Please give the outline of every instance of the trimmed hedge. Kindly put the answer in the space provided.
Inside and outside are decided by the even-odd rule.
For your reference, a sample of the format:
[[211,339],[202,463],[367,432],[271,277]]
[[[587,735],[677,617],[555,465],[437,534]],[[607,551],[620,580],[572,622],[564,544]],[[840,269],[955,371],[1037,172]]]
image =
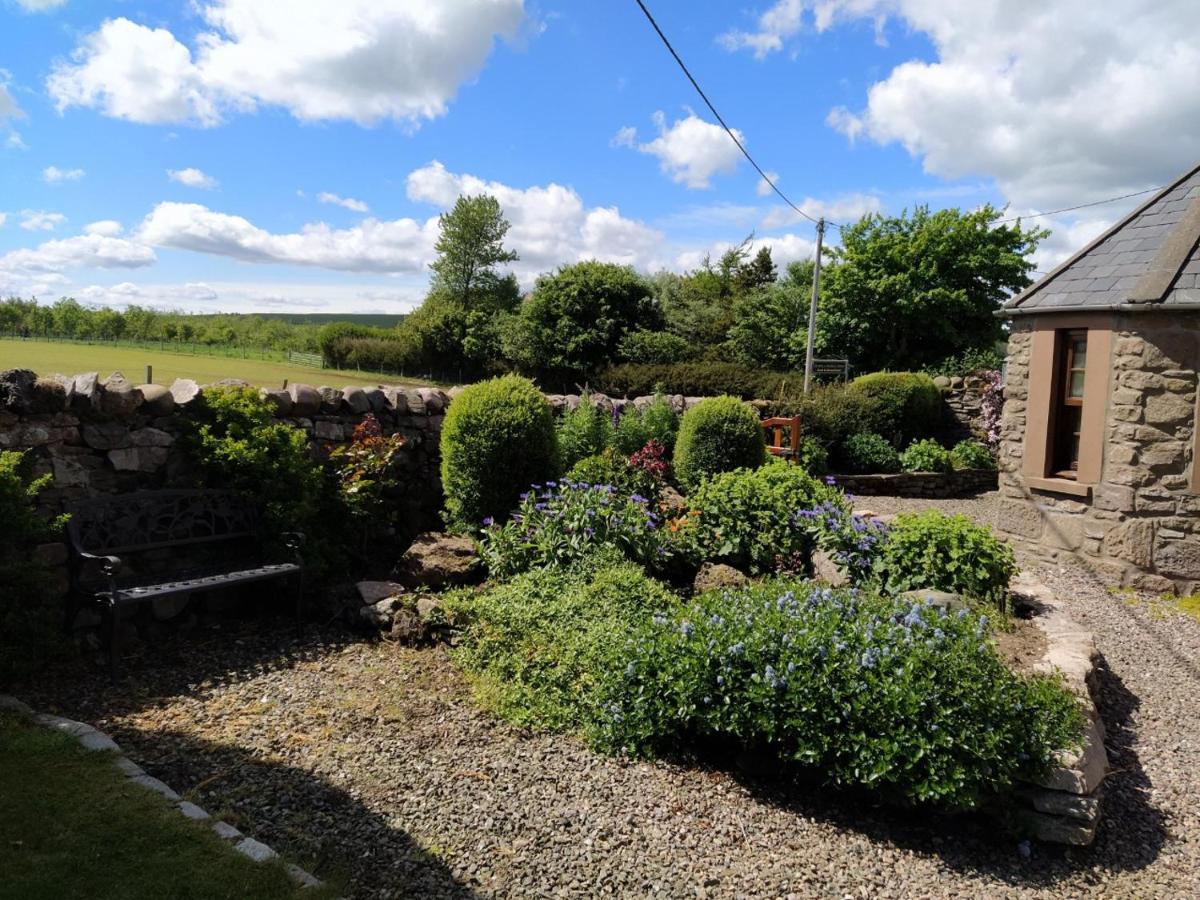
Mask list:
[[901,372],[877,372],[855,378],[848,387],[873,401],[870,420],[864,429],[883,435],[897,447],[906,446],[913,440],[928,437],[938,432],[941,426],[942,405],[941,392],[930,376],[923,373]]
[[666,393],[693,396],[731,395],[745,399],[780,399],[800,395],[803,383],[803,373],[781,373],[746,367],[736,363],[712,361],[694,361],[669,364],[641,364],[629,363],[610,367],[601,371],[592,381],[593,387],[609,395],[630,397],[649,395],[660,389]]
[[545,481],[556,473],[558,461],[557,441],[552,410],[544,395],[526,378],[510,375],[477,383],[464,389],[451,403],[443,425],[441,440],[441,475],[449,522],[462,527],[477,527],[485,516],[504,517],[516,505],[520,494],[532,483]]
[[732,396],[718,396],[704,400],[684,414],[676,441],[673,464],[677,480],[687,490],[695,489],[706,477],[740,468],[755,468],[763,464],[766,458],[765,439],[759,417],[753,408]]

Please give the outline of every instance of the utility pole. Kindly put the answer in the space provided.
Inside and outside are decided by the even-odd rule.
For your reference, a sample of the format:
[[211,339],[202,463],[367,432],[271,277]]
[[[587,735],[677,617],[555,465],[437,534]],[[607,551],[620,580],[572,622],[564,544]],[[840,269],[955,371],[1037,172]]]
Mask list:
[[823,236],[825,228],[825,222],[823,217],[818,220],[815,262],[812,292],[809,314],[807,336],[805,373],[803,390],[806,396],[810,393],[814,362],[814,345],[817,309],[821,271]]

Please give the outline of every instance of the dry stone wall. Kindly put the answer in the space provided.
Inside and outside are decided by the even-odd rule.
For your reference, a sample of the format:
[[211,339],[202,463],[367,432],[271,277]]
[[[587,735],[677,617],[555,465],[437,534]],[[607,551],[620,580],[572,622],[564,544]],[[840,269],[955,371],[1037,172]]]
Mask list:
[[1101,479],[1087,499],[1028,489],[1022,474],[1028,413],[1031,322],[1017,320],[1010,340],[1000,456],[1002,502],[998,522],[1002,531],[1022,548],[1052,561],[1069,554],[1080,557],[1110,582],[1148,590],[1190,592],[1200,590],[1200,496],[1191,490],[1197,407],[1197,369],[1200,364],[1200,315],[1147,314],[1114,316],[1112,360]]

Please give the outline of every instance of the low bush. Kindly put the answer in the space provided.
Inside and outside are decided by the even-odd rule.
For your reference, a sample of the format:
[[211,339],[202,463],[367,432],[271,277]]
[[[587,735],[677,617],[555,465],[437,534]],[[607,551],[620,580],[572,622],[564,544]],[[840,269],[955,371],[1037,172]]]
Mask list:
[[899,454],[891,444],[880,435],[869,432],[865,432],[849,436],[845,442],[842,455],[847,472],[864,474],[893,473],[900,471],[901,466]]
[[864,421],[865,429],[880,434],[897,446],[905,446],[913,440],[925,438],[937,433],[941,425],[942,409],[941,393],[931,377],[923,373],[897,372],[877,372],[855,378],[848,387],[872,400],[868,419]]
[[671,523],[670,529],[682,546],[688,546],[696,561],[720,561],[749,572],[763,573],[782,568],[794,571],[811,571],[811,555],[818,542],[823,520],[802,513],[824,506],[842,515],[847,512],[844,497],[838,490],[814,478],[798,466],[778,459],[756,469],[742,469],[718,474],[703,483],[688,499],[693,511],[683,521]]
[[663,482],[661,473],[650,471],[641,466],[637,466],[612,448],[608,448],[603,452],[580,460],[562,479],[562,484],[581,483],[588,485],[612,485],[623,495],[640,494],[652,499],[656,499]]
[[564,566],[581,560],[599,548],[610,548],[647,567],[657,565],[666,551],[663,546],[658,515],[653,509],[649,498],[639,494],[624,494],[612,483],[596,484],[563,480],[534,486],[522,498],[519,506],[506,523],[486,520],[479,542],[481,556],[492,578],[506,579],[535,567]]
[[925,367],[924,371],[931,376],[941,375],[950,377],[964,376],[998,369],[1004,364],[1006,349],[1003,344],[980,349],[969,349],[944,359],[937,364]]
[[764,434],[758,415],[751,407],[730,395],[705,399],[684,414],[677,437],[673,461],[676,478],[685,489],[694,489],[706,477],[740,468],[753,468],[762,464],[766,455]]
[[906,472],[924,472],[945,473],[951,471],[953,467],[950,453],[936,441],[932,439],[923,439],[912,442],[900,456],[901,467]]
[[351,442],[334,448],[329,457],[330,466],[338,484],[340,500],[349,515],[362,528],[364,549],[369,535],[383,531],[388,526],[394,524],[399,511],[396,490],[400,480],[401,452],[408,443],[402,435],[384,435],[380,424],[373,414],[367,414],[354,431]]
[[706,742],[766,751],[819,773],[835,785],[865,786],[905,802],[972,809],[1050,764],[1055,751],[1077,743],[1083,720],[1076,701],[1060,683],[1045,676],[1019,676],[1010,671],[992,648],[983,617],[847,591],[832,591],[801,582],[779,581],[701,595],[685,607],[673,610],[664,602],[661,611],[624,642],[624,655],[605,658],[588,735],[599,748],[645,756],[691,748]]
[[675,602],[672,594],[635,565],[602,557],[587,559],[569,569],[538,569],[478,594],[454,599],[470,622],[453,654],[473,683],[478,698],[486,706],[517,726],[556,729],[577,727],[588,721],[597,680],[624,663],[623,648],[631,633],[657,610],[669,609]]
[[698,360],[669,364],[643,364],[627,363],[603,369],[592,381],[592,386],[610,395],[631,397],[648,395],[660,389],[669,394],[682,394],[686,396],[706,396],[731,395],[746,399],[776,400],[799,397],[803,382],[803,374],[773,372],[769,370],[751,368],[735,363],[711,360]]
[[618,354],[622,359],[634,364],[672,364],[686,361],[695,357],[696,351],[692,344],[670,331],[642,331],[630,332],[621,341],[618,348]]
[[476,527],[485,516],[499,517],[507,515],[529,484],[553,477],[557,470],[558,452],[553,414],[545,396],[527,379],[512,375],[477,383],[464,389],[450,406],[443,425],[441,440],[441,476],[449,521],[460,527]]
[[1006,608],[1008,584],[1018,570],[1012,549],[993,535],[991,531],[962,515],[947,515],[935,510],[899,515],[891,525],[874,566],[875,576],[882,587],[891,594],[916,589],[931,589],[957,593]]
[[618,451],[626,455],[632,455],[651,441],[658,441],[664,448],[669,456],[673,451],[679,424],[679,417],[662,391],[656,393],[650,405],[640,410],[631,406],[624,407],[616,427],[613,444]]
[[796,459],[798,464],[812,476],[823,476],[829,472],[829,453],[821,441],[812,437],[802,437]]
[[957,469],[983,469],[992,470],[996,469],[996,462],[988,448],[982,443],[972,440],[962,440],[950,452],[952,466]]
[[600,454],[613,443],[614,427],[611,415],[591,402],[591,397],[585,392],[576,408],[564,410],[557,424],[557,436],[562,470],[568,469],[584,458]]
[[37,495],[51,482],[51,476],[30,477],[28,461],[22,452],[0,451],[0,583],[3,587],[0,591],[0,684],[32,672],[64,648],[60,637],[61,609],[49,598],[46,572],[32,560],[35,545],[57,539],[67,517],[48,519],[38,514],[36,507]]
[[344,367],[346,363],[344,355],[347,346],[346,341],[360,338],[384,340],[394,336],[395,332],[371,326],[348,322],[332,322],[322,326],[317,332],[316,338],[318,346],[325,362],[329,365]]

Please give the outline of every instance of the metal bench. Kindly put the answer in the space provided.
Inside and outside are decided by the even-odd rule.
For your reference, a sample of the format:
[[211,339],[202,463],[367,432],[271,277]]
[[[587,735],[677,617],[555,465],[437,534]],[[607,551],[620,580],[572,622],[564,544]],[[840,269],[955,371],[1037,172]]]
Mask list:
[[68,628],[83,605],[99,603],[104,619],[111,672],[115,675],[119,664],[122,610],[139,603],[263,581],[291,578],[295,580],[295,613],[299,625],[302,615],[303,564],[300,554],[305,535],[294,531],[279,536],[293,558],[288,562],[269,562],[261,537],[259,510],[251,499],[231,492],[202,490],[165,490],[139,492],[83,501],[69,508],[70,518],[67,525],[71,582],[67,613]]

